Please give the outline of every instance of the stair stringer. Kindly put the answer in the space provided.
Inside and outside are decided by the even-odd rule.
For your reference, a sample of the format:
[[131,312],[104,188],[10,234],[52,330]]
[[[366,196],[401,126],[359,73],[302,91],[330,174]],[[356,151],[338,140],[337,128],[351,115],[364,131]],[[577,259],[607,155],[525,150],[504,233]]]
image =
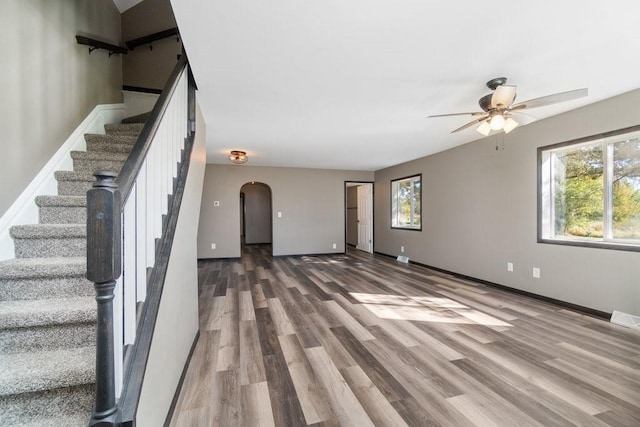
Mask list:
[[70,155],[71,151],[84,151],[86,147],[84,134],[98,134],[104,132],[104,125],[118,123],[125,117],[125,104],[104,104],[96,106],[77,128],[73,132],[3,215],[0,219],[0,260],[12,259],[14,255],[14,244],[8,230],[15,225],[38,224],[39,208],[33,203],[36,196],[57,194],[57,183],[54,175],[54,171],[73,171],[73,162]]

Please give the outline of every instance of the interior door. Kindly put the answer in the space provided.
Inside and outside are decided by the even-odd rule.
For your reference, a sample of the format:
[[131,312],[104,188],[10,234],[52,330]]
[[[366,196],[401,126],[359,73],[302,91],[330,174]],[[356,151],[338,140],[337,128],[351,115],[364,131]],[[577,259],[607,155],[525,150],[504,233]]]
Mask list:
[[372,218],[373,214],[372,205],[372,184],[365,184],[357,187],[358,215],[358,243],[356,247],[357,249],[372,253],[373,251],[373,229],[373,223]]

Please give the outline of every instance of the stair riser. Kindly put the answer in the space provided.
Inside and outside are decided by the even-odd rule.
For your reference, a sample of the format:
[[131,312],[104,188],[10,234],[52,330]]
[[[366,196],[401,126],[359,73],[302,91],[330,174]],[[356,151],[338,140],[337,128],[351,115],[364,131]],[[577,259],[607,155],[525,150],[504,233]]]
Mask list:
[[25,279],[5,280],[0,280],[0,301],[33,300],[71,297],[94,296],[95,292],[93,284],[84,277],[55,277],[53,278]]
[[71,257],[86,256],[86,237],[82,238],[71,238],[57,239],[53,238],[31,239],[14,239],[15,253],[15,258],[52,257]]
[[122,167],[124,163],[123,161],[99,160],[77,159],[73,159],[74,170],[80,172],[88,172],[92,173],[100,170],[104,170],[116,172],[119,172]]
[[86,207],[40,207],[39,213],[40,223],[45,224],[79,224],[86,223]]
[[18,353],[30,351],[41,351],[67,349],[95,345],[95,323],[84,323],[82,324],[60,325],[51,325],[39,327],[17,328],[2,330],[0,334],[0,353],[6,354],[11,353]]
[[134,146],[131,144],[124,144],[112,143],[100,141],[87,141],[87,151],[92,152],[106,152],[115,153],[128,154]]
[[135,137],[139,136],[140,132],[136,130],[106,130],[105,134],[111,136],[131,136]]
[[94,181],[58,181],[58,194],[62,196],[86,196],[87,190],[91,189]]
[[61,388],[44,392],[24,393],[16,395],[4,396],[0,399],[0,413],[2,417],[3,425],[9,426],[28,425],[62,425],[60,424],[49,424],[46,418],[60,417],[66,414],[70,419],[65,422],[67,426],[80,425],[86,426],[92,412],[95,386],[92,384]]
[[105,127],[105,133],[108,134],[123,132],[128,135],[129,133],[137,135],[143,130],[144,124],[137,123],[139,124],[105,124],[104,129]]

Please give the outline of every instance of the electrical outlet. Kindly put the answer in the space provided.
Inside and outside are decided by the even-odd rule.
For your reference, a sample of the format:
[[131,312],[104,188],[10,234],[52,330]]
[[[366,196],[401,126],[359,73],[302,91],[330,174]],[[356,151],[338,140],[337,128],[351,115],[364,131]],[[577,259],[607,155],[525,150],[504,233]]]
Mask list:
[[212,243],[211,245],[211,249],[214,250],[216,249],[216,243]]
[[400,249],[403,254],[404,252],[404,246],[400,246],[402,247]]
[[514,267],[512,262],[507,262],[507,270],[508,272],[512,272],[514,271]]
[[282,217],[282,212],[278,211],[280,212],[277,212],[277,217],[280,218]]
[[533,266],[532,275],[534,278],[539,278],[541,273],[540,268],[534,267]]
[[337,248],[337,244],[335,243],[334,242],[332,246],[334,250],[335,249]]

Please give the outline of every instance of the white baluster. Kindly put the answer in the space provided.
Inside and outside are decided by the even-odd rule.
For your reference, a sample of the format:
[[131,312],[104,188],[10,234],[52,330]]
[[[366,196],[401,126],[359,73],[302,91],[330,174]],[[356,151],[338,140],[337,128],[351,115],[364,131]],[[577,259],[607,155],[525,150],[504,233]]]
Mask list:
[[[123,279],[122,274],[116,281],[116,285],[114,290],[113,311],[114,352],[114,363],[115,393],[117,399],[120,395],[123,382]],[[122,242],[122,235],[120,242]]]
[[147,245],[146,241],[147,229],[147,160],[146,158],[141,167],[140,173],[137,178],[136,207],[136,246],[137,250],[136,263],[136,298],[137,302],[142,302],[146,300],[146,294],[147,278],[146,274],[147,258]]
[[123,339],[124,345],[133,344],[135,340],[136,328],[136,280],[137,276],[136,271],[136,241],[137,223],[136,219],[137,181],[133,187],[125,204],[123,210],[123,228],[124,240],[122,256],[122,261],[124,268],[122,277],[123,279],[124,311],[124,334]]

